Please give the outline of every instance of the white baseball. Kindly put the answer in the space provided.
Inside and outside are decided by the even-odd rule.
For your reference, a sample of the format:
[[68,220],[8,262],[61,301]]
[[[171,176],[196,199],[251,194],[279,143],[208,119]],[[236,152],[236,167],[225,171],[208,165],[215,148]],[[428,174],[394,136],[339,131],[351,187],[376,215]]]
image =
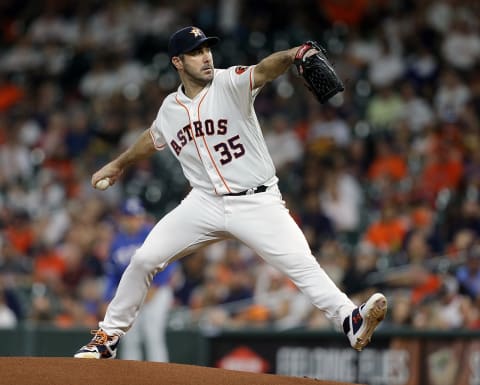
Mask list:
[[110,181],[108,177],[100,180],[95,184],[95,188],[100,190],[104,190],[108,188],[110,185]]

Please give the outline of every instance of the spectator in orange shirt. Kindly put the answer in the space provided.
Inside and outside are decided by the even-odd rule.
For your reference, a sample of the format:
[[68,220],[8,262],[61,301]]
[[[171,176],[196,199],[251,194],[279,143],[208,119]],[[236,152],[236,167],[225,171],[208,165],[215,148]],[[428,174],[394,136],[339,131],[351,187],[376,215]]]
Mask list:
[[342,22],[351,26],[357,26],[368,13],[369,4],[369,0],[319,0],[318,3],[319,7],[331,22]]
[[447,143],[443,143],[431,156],[426,162],[425,166],[421,175],[421,188],[423,196],[430,201],[433,202],[441,190],[446,189],[457,190],[464,172],[464,168],[461,157],[457,151],[449,147]]
[[400,154],[396,154],[391,144],[386,140],[381,140],[376,143],[376,155],[371,164],[368,170],[368,176],[369,180],[375,182],[384,179],[391,180],[398,182],[407,176],[407,165],[405,159]]
[[28,254],[31,250],[35,241],[35,236],[33,228],[32,228],[30,215],[25,211],[19,211],[15,213],[12,212],[5,230],[4,233],[8,240],[16,251],[22,254]]
[[35,280],[39,282],[50,283],[56,283],[60,282],[64,273],[65,273],[66,267],[65,261],[60,253],[52,247],[44,246],[44,249],[36,256],[34,264],[34,274]]
[[5,111],[9,109],[24,98],[24,91],[19,87],[13,83],[9,82],[4,76],[0,75],[0,111]]
[[393,202],[389,201],[384,204],[381,210],[381,215],[379,220],[372,223],[367,229],[365,236],[365,240],[369,242],[382,252],[390,252],[398,250],[401,245],[407,230],[407,226],[404,220],[397,215],[396,208]]

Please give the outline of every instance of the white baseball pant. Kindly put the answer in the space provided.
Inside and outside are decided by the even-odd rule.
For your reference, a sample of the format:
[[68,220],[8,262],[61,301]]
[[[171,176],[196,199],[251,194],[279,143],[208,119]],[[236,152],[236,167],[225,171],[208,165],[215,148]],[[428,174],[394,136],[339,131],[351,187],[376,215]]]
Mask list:
[[343,320],[356,306],[334,283],[316,261],[301,230],[288,212],[277,185],[273,185],[266,192],[249,195],[237,196],[215,196],[196,189],[192,190],[182,202],[156,224],[140,248],[136,251],[123,275],[116,293],[108,307],[104,320],[98,324],[107,334],[123,336],[129,329],[136,318],[144,299],[155,271],[164,268],[171,261],[182,257],[207,244],[234,237],[251,248],[268,263],[274,266],[288,276],[299,289],[341,330]]

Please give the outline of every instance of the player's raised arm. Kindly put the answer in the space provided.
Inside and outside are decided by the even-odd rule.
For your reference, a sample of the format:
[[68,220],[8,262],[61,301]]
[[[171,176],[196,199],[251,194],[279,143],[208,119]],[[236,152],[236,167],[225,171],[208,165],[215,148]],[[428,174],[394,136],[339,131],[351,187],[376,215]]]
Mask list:
[[[114,159],[92,175],[91,183],[95,188],[104,189],[115,183],[116,181],[122,174],[127,167],[139,160],[147,158],[155,153],[156,149],[149,130],[147,128],[139,137],[136,142]],[[96,184],[102,180],[105,180],[109,182],[104,186]]]
[[295,55],[299,47],[295,47],[290,49],[273,53],[260,61],[254,68],[253,84],[253,88],[258,88],[273,80],[287,71],[294,61]]

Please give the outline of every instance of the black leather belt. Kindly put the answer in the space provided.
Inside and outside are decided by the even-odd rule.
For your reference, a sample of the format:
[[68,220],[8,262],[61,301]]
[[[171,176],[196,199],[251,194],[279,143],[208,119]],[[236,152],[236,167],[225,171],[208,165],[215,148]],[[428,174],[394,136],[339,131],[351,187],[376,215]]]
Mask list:
[[223,195],[225,196],[237,196],[250,195],[264,192],[267,190],[268,186],[262,185],[257,187],[252,188],[236,193],[229,193]]

